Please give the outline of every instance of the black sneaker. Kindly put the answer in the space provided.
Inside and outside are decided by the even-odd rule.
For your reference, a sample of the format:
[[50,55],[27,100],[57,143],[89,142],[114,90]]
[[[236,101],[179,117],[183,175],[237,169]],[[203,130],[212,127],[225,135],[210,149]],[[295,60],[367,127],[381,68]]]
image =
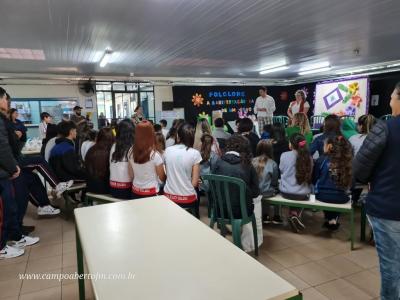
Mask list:
[[296,225],[296,227],[302,230],[306,229],[305,228],[305,225],[304,224],[298,216],[292,216],[291,218]]
[[328,226],[327,228],[331,231],[337,231],[339,229],[340,225],[340,223],[330,224],[328,222]]
[[288,220],[289,223],[293,232],[295,233],[299,233],[300,230],[299,229],[294,221],[294,217],[289,217]]
[[271,222],[270,216],[268,215],[267,215],[263,217],[263,223],[266,224],[270,224]]
[[279,215],[277,215],[273,217],[272,222],[273,224],[278,225],[282,225],[283,223],[283,221]]
[[22,234],[25,235],[29,235],[29,233],[33,232],[35,230],[35,226],[28,226],[22,225],[21,228]]

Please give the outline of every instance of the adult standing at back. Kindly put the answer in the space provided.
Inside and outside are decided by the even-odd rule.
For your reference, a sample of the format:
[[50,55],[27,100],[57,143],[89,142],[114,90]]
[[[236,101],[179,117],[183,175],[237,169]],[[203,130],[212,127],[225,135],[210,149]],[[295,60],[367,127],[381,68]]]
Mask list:
[[257,116],[259,130],[260,134],[263,130],[264,125],[272,124],[273,114],[274,113],[276,109],[275,102],[274,98],[268,95],[267,94],[267,88],[262,86],[259,90],[259,96],[256,100],[254,108],[254,112]]
[[295,100],[290,103],[287,113],[290,119],[293,119],[294,115],[298,113],[304,113],[306,116],[309,110],[310,106],[310,105],[306,100],[306,95],[304,91],[302,90],[297,90],[295,93]]
[[73,109],[73,113],[70,117],[70,120],[76,124],[77,126],[81,123],[86,120],[84,116],[81,115],[82,109],[83,108],[79,106],[75,106]]
[[367,196],[366,201],[366,209],[368,217],[373,229],[376,246],[380,262],[381,284],[381,299],[384,300],[400,299],[400,195],[400,187],[399,183],[400,173],[400,162],[399,158],[400,150],[400,83],[399,81],[391,95],[390,107],[391,106],[393,118],[385,122],[380,122],[375,125],[367,136],[356,157],[355,157],[353,169],[356,181],[366,184],[370,183],[370,191]]

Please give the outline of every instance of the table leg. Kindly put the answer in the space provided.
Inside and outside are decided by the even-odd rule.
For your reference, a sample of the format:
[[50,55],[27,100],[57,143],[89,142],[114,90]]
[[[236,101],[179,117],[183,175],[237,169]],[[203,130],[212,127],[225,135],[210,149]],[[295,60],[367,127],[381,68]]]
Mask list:
[[365,203],[362,203],[361,208],[361,226],[360,239],[361,241],[365,241],[366,239],[366,212]]
[[81,300],[85,300],[85,290],[84,271],[83,256],[80,239],[79,234],[77,228],[76,229],[76,241],[77,261],[78,272],[79,278],[78,277],[79,290],[79,299]]
[[354,225],[354,208],[352,208],[350,214],[350,219],[351,235],[350,237],[351,241],[351,250],[354,250],[354,238],[355,234]]

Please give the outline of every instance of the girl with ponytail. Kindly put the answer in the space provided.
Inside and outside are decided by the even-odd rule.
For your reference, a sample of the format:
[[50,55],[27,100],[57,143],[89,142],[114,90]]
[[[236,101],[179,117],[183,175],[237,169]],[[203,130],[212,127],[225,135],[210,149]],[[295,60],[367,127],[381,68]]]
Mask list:
[[376,120],[374,116],[369,114],[370,115],[365,115],[361,116],[358,120],[358,128],[359,134],[354,135],[350,137],[349,141],[351,144],[354,152],[354,156],[357,154],[367,135],[375,124],[376,124]]
[[[291,135],[289,147],[291,151],[283,153],[281,157],[280,164],[281,180],[279,189],[283,197],[292,200],[308,200],[311,192],[312,172],[312,158],[309,151],[305,137],[302,134],[296,133]],[[289,222],[294,232],[299,232],[300,230],[305,228],[305,226],[301,220],[301,210],[292,209],[290,212]]]
[[[315,193],[316,199],[323,202],[343,204],[348,202],[350,199],[348,193],[352,183],[352,160],[353,158],[350,143],[341,135],[337,136],[331,136],[326,139],[324,145],[324,153],[315,163],[313,175],[313,180],[315,187]],[[325,220],[324,227],[325,227],[331,230],[337,230],[340,225],[338,221],[340,214],[335,212],[331,212],[325,211]]]

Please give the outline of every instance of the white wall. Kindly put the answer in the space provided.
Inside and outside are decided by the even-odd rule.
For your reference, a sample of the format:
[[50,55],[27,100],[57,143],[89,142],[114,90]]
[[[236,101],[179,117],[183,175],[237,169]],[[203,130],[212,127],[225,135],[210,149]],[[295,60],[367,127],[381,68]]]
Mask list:
[[162,102],[173,102],[173,97],[172,86],[154,86],[155,104],[155,111],[161,111],[162,109]]

